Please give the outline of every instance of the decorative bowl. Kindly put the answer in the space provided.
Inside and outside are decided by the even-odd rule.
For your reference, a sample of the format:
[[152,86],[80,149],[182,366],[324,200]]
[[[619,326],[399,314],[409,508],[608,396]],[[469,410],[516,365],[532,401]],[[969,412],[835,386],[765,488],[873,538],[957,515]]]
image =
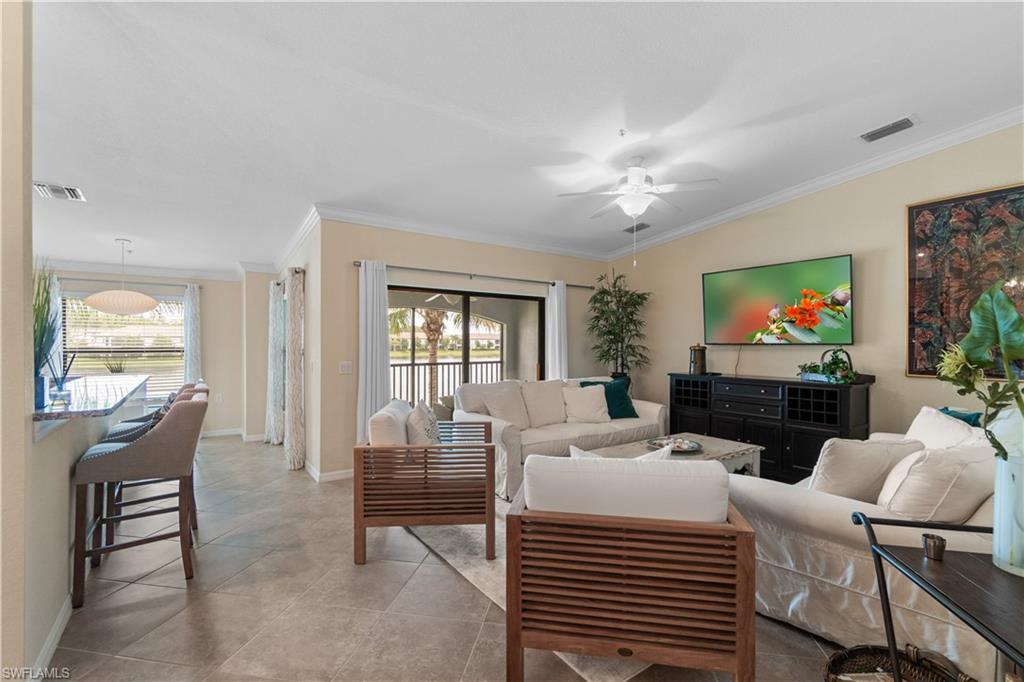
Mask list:
[[695,454],[702,451],[701,443],[691,440],[679,438],[662,437],[648,440],[646,442],[647,447],[653,450],[661,449],[671,445],[673,454]]

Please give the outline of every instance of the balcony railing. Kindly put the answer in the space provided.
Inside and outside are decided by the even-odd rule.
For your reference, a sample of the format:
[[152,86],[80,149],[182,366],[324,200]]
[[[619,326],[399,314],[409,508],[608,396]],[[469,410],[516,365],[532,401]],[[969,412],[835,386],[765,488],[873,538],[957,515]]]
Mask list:
[[[391,363],[391,384],[393,397],[405,400],[415,404],[420,400],[429,401],[431,382],[436,381],[436,395],[440,397],[454,394],[456,388],[464,383],[462,362],[454,361],[428,363]],[[501,381],[503,377],[502,360],[488,360],[486,361],[469,361],[469,383],[487,383]]]

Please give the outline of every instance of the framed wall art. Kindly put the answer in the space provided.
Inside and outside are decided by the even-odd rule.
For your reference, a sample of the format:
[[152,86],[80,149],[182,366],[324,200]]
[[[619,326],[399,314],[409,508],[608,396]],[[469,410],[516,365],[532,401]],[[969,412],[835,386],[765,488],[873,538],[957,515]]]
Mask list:
[[[907,242],[908,288],[907,374],[911,376],[934,376],[942,350],[962,337],[970,327],[970,308],[984,290],[1000,279],[1006,281],[1006,291],[1019,307],[1024,303],[1024,185],[1016,185],[945,198],[908,206]],[[1002,376],[1002,372],[994,371],[992,377]]]

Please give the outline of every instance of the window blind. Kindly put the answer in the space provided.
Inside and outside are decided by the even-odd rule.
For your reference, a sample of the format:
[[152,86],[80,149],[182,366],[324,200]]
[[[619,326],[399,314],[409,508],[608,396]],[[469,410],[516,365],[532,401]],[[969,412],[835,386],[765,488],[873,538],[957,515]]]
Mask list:
[[184,381],[184,303],[179,300],[162,300],[154,311],[135,316],[122,316],[103,313],[86,305],[80,296],[64,296],[62,303],[62,335],[65,365],[73,353],[78,353],[69,375],[76,376],[117,373],[150,375],[147,390],[149,396],[162,397],[181,386]]

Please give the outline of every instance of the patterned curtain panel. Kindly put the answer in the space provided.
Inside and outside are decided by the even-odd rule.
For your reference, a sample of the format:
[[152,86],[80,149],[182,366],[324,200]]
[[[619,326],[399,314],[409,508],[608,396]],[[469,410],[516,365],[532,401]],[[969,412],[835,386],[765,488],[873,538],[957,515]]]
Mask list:
[[51,307],[51,314],[56,314],[59,324],[54,345],[50,357],[50,362],[55,370],[59,371],[63,371],[64,355],[63,357],[64,343],[62,305],[62,293],[60,281],[56,275],[51,273],[50,278],[50,287],[52,292]]
[[202,377],[201,354],[200,318],[199,286],[194,284],[187,284],[184,299],[184,382],[189,383],[198,382]]
[[368,419],[389,402],[391,394],[390,385],[390,346],[388,318],[388,291],[386,267],[384,262],[363,260],[359,272],[359,355],[357,411],[357,443],[365,443]]
[[285,412],[284,445],[286,461],[289,469],[296,470],[304,467],[305,457],[305,437],[303,391],[303,370],[304,284],[305,272],[299,268],[291,268],[287,277],[285,294],[287,301],[285,395]]
[[286,324],[286,307],[284,295],[284,282],[270,282],[269,311],[268,375],[267,398],[267,405],[264,442],[276,445],[284,443],[285,425]]

